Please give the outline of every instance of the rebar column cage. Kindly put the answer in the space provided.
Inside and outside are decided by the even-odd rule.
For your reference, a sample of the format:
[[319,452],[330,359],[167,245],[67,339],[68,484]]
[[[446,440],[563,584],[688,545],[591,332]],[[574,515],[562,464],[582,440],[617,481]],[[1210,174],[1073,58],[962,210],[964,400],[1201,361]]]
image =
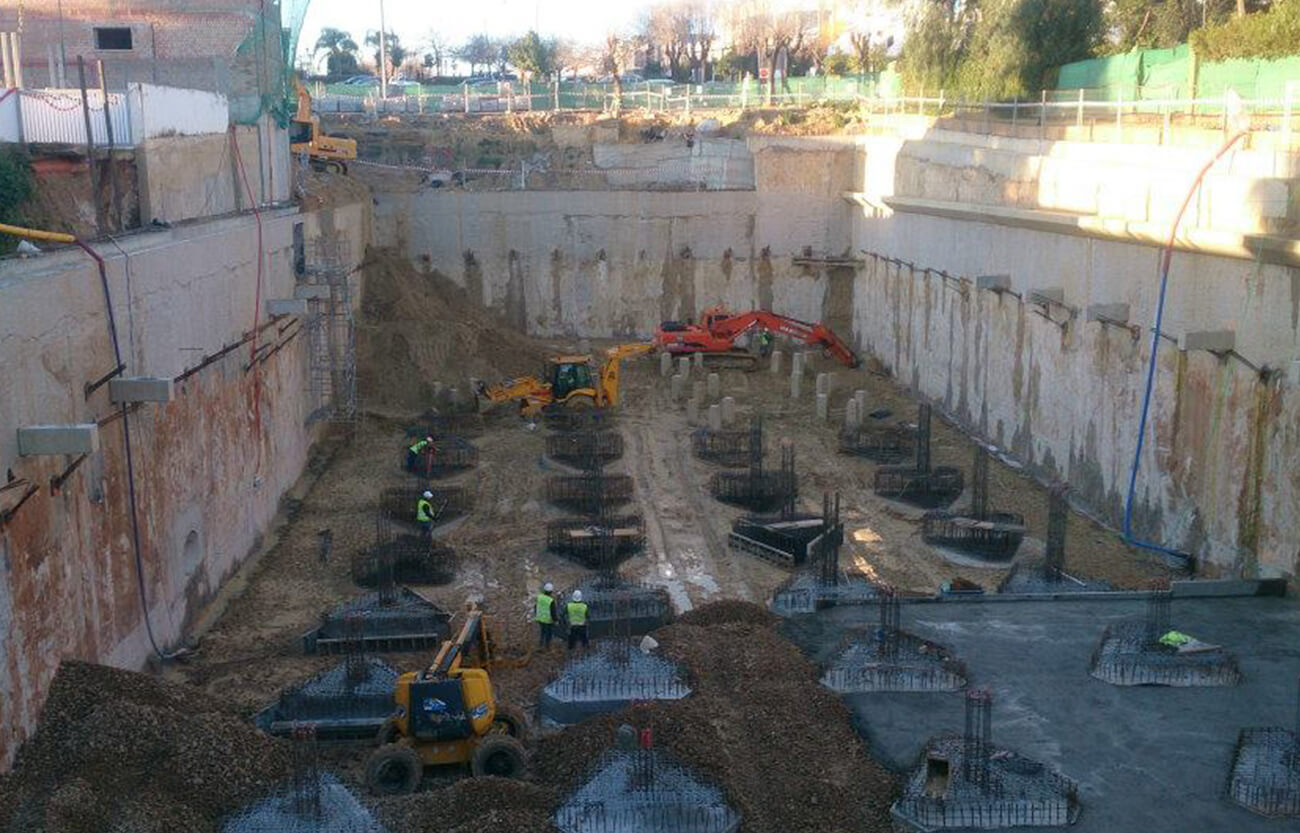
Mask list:
[[940,510],[930,510],[922,517],[922,538],[927,544],[960,550],[991,561],[1006,561],[1013,557],[1022,542],[1026,530],[1023,514],[988,510],[988,451],[977,443],[974,454],[971,505],[968,512],[964,514]]
[[600,430],[612,427],[615,417],[615,410],[611,408],[574,408],[561,404],[552,404],[543,408],[541,413],[545,427],[553,431],[564,432]]
[[592,638],[617,637],[627,639],[649,633],[672,621],[673,609],[671,600],[665,588],[625,578],[611,569],[603,569],[595,575],[584,580],[562,595],[567,598],[575,590],[581,590],[584,602],[588,604],[588,632]]
[[416,423],[406,429],[406,437],[412,440],[430,436],[436,440],[451,436],[470,438],[481,436],[484,430],[484,419],[481,413],[473,412],[462,412],[440,413],[429,411],[419,417]]
[[624,453],[624,441],[622,435],[615,431],[606,430],[600,431],[591,430],[552,434],[546,437],[546,453],[548,457],[570,466],[590,470],[598,468],[622,457]]
[[415,516],[417,503],[424,491],[430,491],[433,496],[430,500],[433,510],[433,526],[439,526],[468,514],[473,508],[473,494],[461,487],[449,486],[406,486],[385,488],[381,492],[377,511],[380,517],[385,517],[409,529],[416,528]]
[[695,457],[704,461],[730,468],[744,467],[749,463],[752,433],[747,429],[723,429],[715,430],[702,426],[691,433],[692,452]]
[[868,423],[864,421],[855,427],[847,427],[840,433],[839,448],[841,453],[856,455],[880,464],[895,464],[914,456],[916,452],[916,432],[901,424],[892,424]]
[[991,719],[992,693],[987,689],[973,689],[966,692],[965,700],[965,714],[964,749],[962,775],[968,783],[986,792],[990,785],[989,774],[989,765],[991,750]]
[[292,747],[293,754],[291,784],[294,811],[300,818],[318,820],[322,818],[321,786],[318,742],[316,728],[309,724],[295,727],[292,733],[293,742]]
[[948,466],[932,467],[930,442],[931,428],[931,405],[923,403],[918,406],[918,424],[916,434],[916,453],[914,466],[882,466],[873,473],[873,491],[879,496],[902,501],[929,508],[936,508],[947,505],[960,494],[964,487],[964,478],[961,470]]
[[422,596],[406,587],[396,587],[390,595],[378,591],[368,593],[346,602],[321,616],[320,625],[302,636],[305,653],[345,654],[359,637],[347,624],[352,617],[359,617],[362,624],[360,639],[368,652],[378,653],[421,650],[437,646],[447,634],[450,615]]
[[393,582],[404,584],[446,584],[454,578],[457,559],[455,549],[418,534],[412,534],[406,524],[395,521],[391,516],[381,511],[376,513],[375,542],[371,548],[355,550],[351,555],[350,568],[352,580],[361,587],[377,587],[384,573],[390,575]]
[[296,728],[306,725],[313,727],[320,739],[336,740],[353,739],[372,739],[393,710],[393,689],[399,675],[398,671],[376,657],[368,656],[354,666],[358,652],[349,650],[344,661],[308,679],[285,688],[273,703],[254,717],[254,724],[268,733],[279,736],[290,735]]
[[1159,639],[1170,630],[1172,591],[1167,579],[1156,578],[1150,582],[1146,602],[1146,611],[1144,623],[1144,636],[1149,645],[1155,646],[1159,644]]
[[896,659],[899,655],[901,632],[901,605],[896,592],[892,586],[881,586],[879,593],[879,628],[877,636],[877,649],[880,656],[887,659]]
[[304,271],[297,285],[303,289],[297,294],[307,297],[308,313],[305,324],[309,353],[309,391],[311,408],[307,418],[308,423],[323,421],[353,423],[358,416],[356,360],[356,329],[353,310],[350,241],[342,235],[321,235],[312,241]]
[[1063,580],[1065,561],[1065,546],[1068,523],[1068,487],[1064,484],[1056,484],[1049,491],[1046,542],[1043,575],[1048,582],[1057,583]]
[[768,512],[790,504],[797,495],[798,484],[794,466],[794,447],[788,442],[783,442],[781,448],[782,459],[781,470],[774,472],[763,470],[761,443],[756,447],[751,444],[751,462],[748,470],[741,472],[724,471],[714,473],[710,480],[710,491],[714,498],[722,502],[747,508],[756,512]]
[[1194,650],[1183,650],[1181,646],[1163,645],[1159,639],[1171,629],[1170,612],[1172,593],[1167,577],[1152,580],[1144,618],[1107,626],[1090,659],[1090,675],[1114,685],[1158,685],[1180,687],[1231,686],[1240,683],[1241,673],[1235,657],[1220,646],[1197,645]]
[[629,474],[606,474],[598,470],[578,475],[555,475],[548,478],[545,485],[545,496],[547,501],[567,509],[585,514],[596,515],[608,507],[623,505],[631,501],[634,491],[634,480]]
[[402,449],[401,465],[405,471],[423,480],[441,478],[475,467],[479,461],[479,450],[465,438],[453,435],[445,435],[440,438],[435,438],[431,449],[427,448],[420,454],[412,456],[409,452],[409,444]]
[[1249,728],[1241,730],[1235,747],[1225,792],[1228,799],[1255,813],[1268,817],[1300,817],[1300,680],[1298,680],[1294,727]]

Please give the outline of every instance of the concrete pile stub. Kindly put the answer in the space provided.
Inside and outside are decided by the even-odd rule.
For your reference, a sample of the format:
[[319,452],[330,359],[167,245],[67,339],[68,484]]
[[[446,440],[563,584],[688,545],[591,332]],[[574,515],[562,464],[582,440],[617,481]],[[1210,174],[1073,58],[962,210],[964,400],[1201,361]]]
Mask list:
[[797,399],[800,397],[801,389],[801,374],[794,372],[790,378],[790,395],[791,399]]
[[671,376],[671,396],[674,401],[680,401],[683,396],[685,385],[684,377],[679,373]]
[[818,419],[824,421],[828,419],[829,413],[829,396],[825,393],[818,393],[816,396],[816,414]]
[[687,403],[687,419],[689,424],[695,424],[699,422],[699,412],[701,403],[699,398],[692,394]]
[[860,423],[858,413],[858,408],[856,400],[851,399],[846,402],[845,408],[844,423],[845,428],[851,430],[856,430]]
[[691,363],[689,357],[678,357],[678,372],[684,379],[689,380],[691,375]]
[[867,414],[867,393],[865,389],[856,389],[853,397],[857,407],[857,412],[860,421],[865,421]]
[[782,351],[778,350],[774,350],[771,354],[770,359],[770,372],[773,374],[779,374],[782,366]]
[[704,367],[704,354],[701,352],[697,352],[693,354],[694,364],[697,370],[703,371]]
[[708,425],[710,430],[715,431],[721,430],[722,426],[721,406],[717,405],[710,405],[708,408]]
[[719,398],[721,394],[721,382],[719,374],[715,373],[709,373],[707,377],[707,391],[708,395],[711,400]]
[[735,401],[734,397],[728,396],[721,399],[721,415],[723,424],[729,426],[735,421]]
[[660,376],[667,377],[672,374],[673,364],[673,358],[671,354],[667,352],[660,353]]

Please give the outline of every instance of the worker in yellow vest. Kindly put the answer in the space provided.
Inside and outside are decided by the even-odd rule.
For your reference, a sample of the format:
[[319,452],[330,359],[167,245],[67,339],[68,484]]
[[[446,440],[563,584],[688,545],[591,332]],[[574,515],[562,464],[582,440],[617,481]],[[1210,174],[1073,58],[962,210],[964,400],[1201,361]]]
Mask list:
[[571,651],[579,640],[585,649],[589,645],[588,638],[587,621],[589,609],[587,604],[582,601],[582,594],[580,590],[574,590],[571,599],[566,605],[566,616],[569,626],[567,646]]
[[[425,471],[426,475],[433,465],[435,449],[432,436],[428,436],[408,447],[406,461],[406,467],[408,471],[415,472]],[[426,453],[428,459],[424,460]]]
[[432,492],[426,490],[417,501],[416,510],[416,521],[420,526],[423,533],[426,537],[431,537],[433,517],[433,511],[431,500],[433,496]]
[[554,595],[554,588],[552,583],[546,582],[535,600],[535,612],[534,619],[539,625],[539,642],[541,649],[545,650],[549,648],[553,635],[554,627],[558,614],[557,604]]

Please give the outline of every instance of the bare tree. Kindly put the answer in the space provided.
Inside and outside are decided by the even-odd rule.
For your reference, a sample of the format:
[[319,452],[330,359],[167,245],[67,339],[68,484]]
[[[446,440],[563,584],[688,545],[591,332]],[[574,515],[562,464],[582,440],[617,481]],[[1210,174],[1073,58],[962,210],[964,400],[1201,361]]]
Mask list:
[[716,38],[716,30],[710,8],[699,0],[691,0],[687,3],[688,15],[688,52],[691,63],[692,76],[700,83],[705,82],[711,50]]
[[755,55],[758,65],[767,69],[767,81],[765,87],[765,104],[770,105],[775,91],[775,77],[777,66],[783,56],[787,61],[802,50],[806,37],[811,34],[802,14],[797,11],[780,10],[777,3],[772,0],[742,0],[735,11],[735,22],[738,42]]
[[610,75],[614,85],[612,108],[612,115],[618,116],[621,109],[623,88],[622,77],[634,60],[636,45],[634,40],[615,33],[608,33],[600,60],[601,71]]
[[444,75],[444,69],[452,50],[445,38],[434,31],[430,31],[426,36],[424,44],[425,67],[433,70],[434,75],[440,77]]

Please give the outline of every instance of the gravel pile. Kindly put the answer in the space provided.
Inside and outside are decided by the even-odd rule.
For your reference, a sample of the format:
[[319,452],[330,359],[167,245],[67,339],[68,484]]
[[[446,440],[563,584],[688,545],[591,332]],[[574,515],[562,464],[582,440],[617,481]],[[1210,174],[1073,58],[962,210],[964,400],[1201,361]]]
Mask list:
[[681,624],[700,626],[710,626],[735,622],[749,623],[757,625],[772,626],[778,622],[778,617],[759,605],[739,600],[722,600],[708,603],[693,609],[678,617],[677,622]]
[[490,777],[463,780],[446,789],[377,801],[375,807],[378,816],[390,830],[402,833],[551,833],[554,829],[551,820],[557,800],[554,790],[544,785]]
[[13,771],[0,782],[0,830],[57,833],[101,833],[105,831],[213,831],[221,817],[253,800],[290,772],[289,748],[251,727],[245,720],[191,687],[164,683],[150,676],[86,663],[64,661],[52,684],[37,733],[20,751]]

